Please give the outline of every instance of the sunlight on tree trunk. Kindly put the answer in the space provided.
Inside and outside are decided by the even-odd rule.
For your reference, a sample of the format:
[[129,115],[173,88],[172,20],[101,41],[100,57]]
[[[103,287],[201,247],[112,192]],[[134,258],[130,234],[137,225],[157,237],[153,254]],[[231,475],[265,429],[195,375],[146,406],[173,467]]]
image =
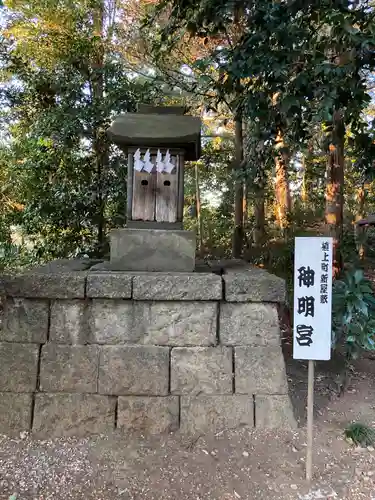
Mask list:
[[248,222],[248,186],[246,182],[244,182],[243,187],[243,224],[244,228],[245,228]]
[[356,220],[359,220],[365,217],[365,213],[366,193],[366,187],[365,183],[362,183],[360,187],[358,189],[356,199],[357,197],[357,209]]
[[289,181],[288,171],[289,161],[289,155],[288,155],[282,134],[279,131],[276,141],[276,148],[278,153],[275,157],[275,179],[276,215],[278,225],[281,230],[285,233],[288,227],[291,208],[291,201]]
[[201,209],[201,200],[200,189],[199,172],[199,168],[196,162],[195,169],[195,185],[196,191],[195,195],[196,199],[196,213],[198,225],[199,247],[199,253],[202,257],[204,251],[203,238],[203,223]]
[[336,111],[334,115],[332,136],[332,140],[329,147],[327,162],[327,168],[326,191],[325,197],[326,201],[325,218],[328,234],[333,237],[334,243],[333,268],[334,275],[337,276],[342,268],[342,263],[338,248],[343,235],[343,219],[344,189],[344,151],[345,127],[341,112]]
[[[356,199],[357,197],[357,211],[355,220],[357,221],[365,218],[366,191],[367,187],[365,183],[362,183],[358,189]],[[356,224],[355,227],[355,234],[357,247],[359,256],[361,260],[365,258],[365,247],[364,243],[366,231],[365,227],[361,227]]]

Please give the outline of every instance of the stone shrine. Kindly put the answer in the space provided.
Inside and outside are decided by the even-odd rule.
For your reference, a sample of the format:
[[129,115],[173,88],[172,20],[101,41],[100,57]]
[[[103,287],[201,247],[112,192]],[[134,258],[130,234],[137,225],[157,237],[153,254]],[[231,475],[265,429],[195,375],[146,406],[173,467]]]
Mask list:
[[200,140],[201,122],[200,118],[183,115],[183,108],[173,107],[159,107],[139,106],[139,113],[128,113],[117,116],[108,130],[109,138],[127,154],[128,161],[127,190],[127,227],[112,231],[110,237],[110,269],[125,271],[163,271],[192,272],[194,268],[196,244],[195,232],[183,230],[184,187],[184,162],[198,160],[200,156]]
[[60,436],[129,431],[156,434],[178,430],[195,435],[241,427],[292,427],[296,425],[289,396],[279,327],[278,304],[285,302],[285,282],[263,270],[237,260],[195,263],[195,234],[182,230],[184,161],[198,159],[200,152],[200,119],[183,115],[180,109],[140,108],[140,113],[123,115],[115,119],[108,132],[113,141],[128,152],[128,227],[111,232],[111,261],[96,263],[87,259],[54,261],[23,274],[2,277],[4,315],[0,338],[0,433],[9,434],[31,431],[38,436]]

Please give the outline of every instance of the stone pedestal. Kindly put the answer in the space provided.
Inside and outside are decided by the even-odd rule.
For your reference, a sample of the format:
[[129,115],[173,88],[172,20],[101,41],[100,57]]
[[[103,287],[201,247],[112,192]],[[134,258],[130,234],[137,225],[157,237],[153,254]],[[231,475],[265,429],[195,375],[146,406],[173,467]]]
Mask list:
[[113,230],[110,235],[110,269],[118,271],[137,271],[160,272],[193,272],[195,264],[196,237],[194,231],[151,229],[137,229],[125,228],[121,229]]
[[[281,343],[277,304],[285,300],[285,284],[282,279],[238,261],[206,263],[206,272],[130,272],[98,271],[95,265],[86,271],[69,269],[86,269],[87,260],[56,266],[52,263],[22,275],[3,277],[4,307],[3,327],[0,331],[0,433],[17,434],[24,430],[49,437],[111,432],[114,428],[153,434],[168,432],[180,428],[182,432],[197,435],[242,427],[293,428],[296,424],[288,393],[288,386]],[[141,258],[134,263],[139,267]]]

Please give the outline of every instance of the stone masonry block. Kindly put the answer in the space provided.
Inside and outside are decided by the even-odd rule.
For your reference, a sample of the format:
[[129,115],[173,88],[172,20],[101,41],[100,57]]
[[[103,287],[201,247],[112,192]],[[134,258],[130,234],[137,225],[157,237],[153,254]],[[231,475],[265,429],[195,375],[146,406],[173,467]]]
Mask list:
[[33,431],[50,437],[65,436],[77,436],[89,434],[104,434],[113,431],[115,423],[115,414],[116,398],[105,396],[86,394],[54,394],[40,393],[36,394],[34,416]]
[[195,263],[196,240],[195,231],[148,229],[138,229],[124,228],[112,230],[110,234],[110,260],[112,269],[123,271],[140,271],[155,272],[159,271],[166,272],[193,272]]
[[235,347],[235,392],[239,394],[257,395],[260,394],[288,394],[288,388],[284,360],[281,347],[276,346],[258,347],[249,346],[247,347]]
[[56,299],[61,298],[65,299],[74,298],[84,298],[85,292],[85,283],[87,272],[55,273],[38,273],[32,271],[26,274],[17,276],[8,276],[3,279],[3,283],[6,295],[13,297],[36,298]]
[[43,343],[47,341],[48,327],[49,306],[48,301],[28,299],[18,298],[7,298],[5,302],[4,313],[3,328],[0,332],[0,340],[13,342],[34,343]]
[[166,395],[168,392],[169,378],[169,349],[164,347],[122,346],[123,347],[111,346],[103,346],[101,349],[99,373],[99,393],[103,394],[120,395]]
[[227,302],[266,302],[285,303],[286,293],[285,281],[277,276],[273,275],[262,269],[254,267],[246,271],[228,271],[223,277],[225,284],[225,298]]
[[41,364],[40,371],[40,390],[47,392],[70,392],[93,393],[97,392],[98,367],[99,359],[99,350],[98,346],[68,346],[49,343],[42,348]]
[[215,345],[217,341],[216,336],[217,304],[212,302],[136,302],[116,300],[94,300],[90,308],[90,327],[91,331],[90,342],[104,344],[134,344],[179,346],[200,345]]
[[1,372],[0,381],[0,391],[7,392],[33,392],[36,388],[39,351],[39,346],[32,344],[4,343],[0,343],[0,368]]
[[225,345],[252,345],[256,346],[275,345],[280,345],[280,335],[278,314],[276,306],[271,304],[253,303],[222,303],[220,310],[220,341]]
[[111,272],[102,272],[98,273],[90,273],[87,278],[87,296],[91,298],[130,299],[132,290],[132,276],[131,274]]
[[128,431],[135,431],[144,432],[148,434],[160,434],[177,430],[179,426],[179,400],[177,396],[157,397],[145,397],[130,396],[126,397],[119,397],[118,406],[118,418],[117,422],[118,428],[124,429]]
[[254,411],[253,398],[245,395],[218,395],[214,396],[199,396],[197,397],[181,396],[181,430],[183,433],[200,435],[209,432],[213,433],[241,427],[254,427]]
[[0,393],[0,432],[3,434],[10,435],[18,433],[21,431],[30,430],[31,422],[32,394]]
[[297,427],[297,423],[295,419],[290,399],[288,395],[276,395],[272,396],[255,396],[255,417],[256,427],[269,428],[281,428],[292,429]]
[[216,345],[217,341],[216,333],[217,313],[217,304],[213,302],[134,302],[134,318],[133,327],[138,333],[139,342],[146,344],[177,346],[197,346],[204,345],[209,346]]
[[52,302],[51,308],[50,340],[57,343],[68,344],[83,344],[87,343],[88,337],[88,327],[86,319],[86,304],[84,300],[60,300]]
[[147,273],[134,276],[133,281],[133,298],[136,300],[179,300],[183,301],[188,300],[221,300],[222,296],[222,280],[220,276],[210,273],[198,273],[192,274],[186,273],[172,274],[160,273],[146,274]]
[[203,347],[187,348],[183,347],[181,348],[173,348],[171,354],[171,392],[174,394],[189,394],[193,395],[204,394],[232,394],[232,349],[224,347]]
[[90,335],[90,342],[102,344],[111,344],[138,343],[139,337],[139,332],[133,328],[134,320],[134,307],[132,301],[121,300],[93,299],[90,309],[89,315]]

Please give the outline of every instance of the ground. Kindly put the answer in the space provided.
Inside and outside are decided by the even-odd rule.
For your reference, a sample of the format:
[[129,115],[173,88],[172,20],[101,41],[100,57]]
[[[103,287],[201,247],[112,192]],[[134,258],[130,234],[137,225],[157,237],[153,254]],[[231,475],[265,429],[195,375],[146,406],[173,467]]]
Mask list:
[[337,361],[317,365],[315,410],[314,480],[310,486],[304,481],[304,462],[306,449],[305,412],[307,367],[304,363],[288,361],[288,373],[291,393],[300,428],[295,432],[240,429],[204,438],[192,439],[178,434],[152,439],[140,436],[115,435],[80,439],[64,439],[37,441],[24,434],[17,439],[0,438],[0,500],[6,500],[15,493],[17,500],[169,500],[304,500],[325,499],[348,500],[375,500],[375,452],[373,448],[358,449],[343,439],[345,424],[353,420],[374,424],[375,361],[366,358],[356,367],[348,392],[339,399],[335,394],[336,385],[334,375],[337,371]]

